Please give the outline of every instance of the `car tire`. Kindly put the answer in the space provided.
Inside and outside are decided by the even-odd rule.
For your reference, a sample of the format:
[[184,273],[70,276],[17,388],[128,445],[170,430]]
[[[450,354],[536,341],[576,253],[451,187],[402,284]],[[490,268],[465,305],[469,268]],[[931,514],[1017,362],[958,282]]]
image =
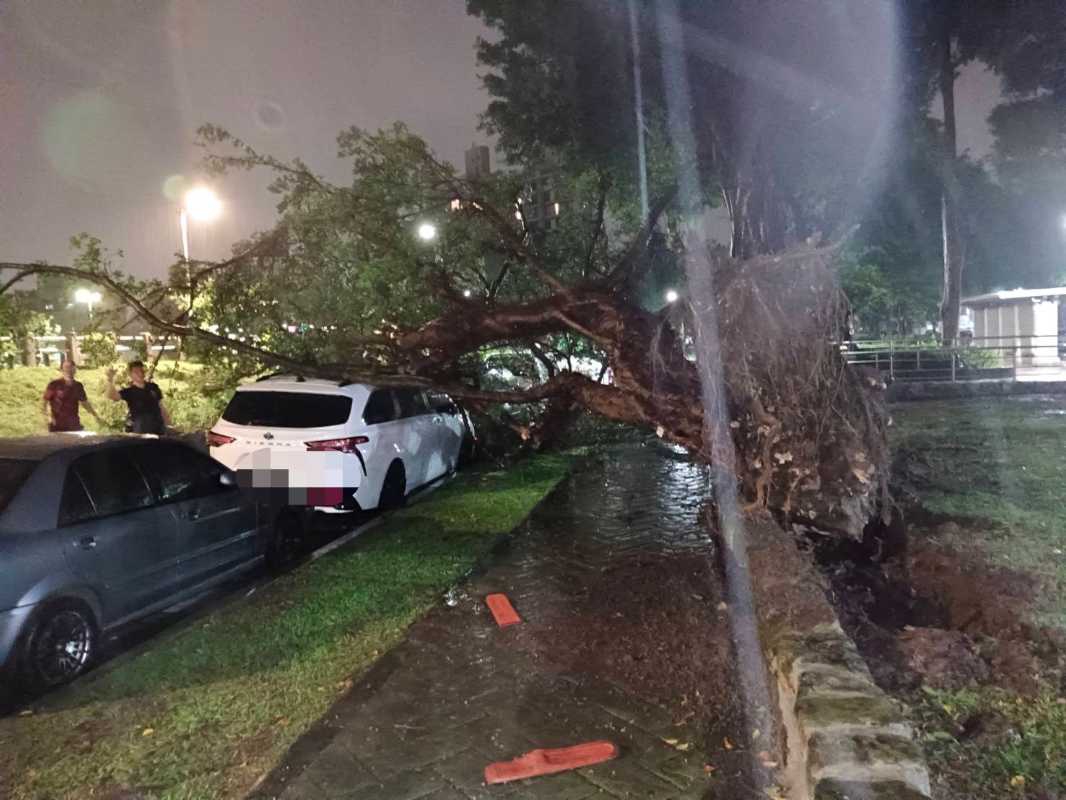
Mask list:
[[384,479],[378,506],[380,510],[388,510],[401,507],[406,499],[406,480],[405,469],[402,463],[398,460],[391,463]]
[[96,657],[99,638],[99,630],[93,615],[84,604],[77,602],[59,602],[50,604],[36,614],[22,637],[18,658],[20,683],[31,692],[39,692],[58,687],[72,681],[89,669]]
[[299,512],[292,510],[283,510],[278,516],[275,521],[270,541],[265,554],[265,558],[268,566],[271,570],[280,571],[292,566],[301,557],[306,541],[306,527],[303,516]]

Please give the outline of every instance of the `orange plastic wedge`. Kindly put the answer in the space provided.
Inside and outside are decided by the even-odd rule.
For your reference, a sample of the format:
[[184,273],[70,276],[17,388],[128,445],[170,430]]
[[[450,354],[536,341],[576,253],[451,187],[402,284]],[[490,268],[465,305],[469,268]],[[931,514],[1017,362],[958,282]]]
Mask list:
[[563,748],[549,749],[536,749],[510,761],[492,763],[485,768],[485,783],[490,784],[503,783],[580,768],[603,762],[618,757],[618,748],[610,741],[599,740]]
[[515,624],[520,623],[521,619],[513,607],[507,596],[501,593],[491,594],[486,597],[486,602],[498,626],[502,628]]

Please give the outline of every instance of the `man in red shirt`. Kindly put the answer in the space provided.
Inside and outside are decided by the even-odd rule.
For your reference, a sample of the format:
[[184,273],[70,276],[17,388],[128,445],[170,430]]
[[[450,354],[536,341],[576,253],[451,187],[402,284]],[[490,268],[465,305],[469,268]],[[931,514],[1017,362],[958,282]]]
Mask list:
[[50,382],[44,392],[42,410],[47,428],[51,432],[81,431],[82,427],[79,416],[79,402],[90,413],[99,425],[104,426],[88,399],[83,384],[75,379],[76,367],[72,359],[66,358],[61,367],[62,376]]

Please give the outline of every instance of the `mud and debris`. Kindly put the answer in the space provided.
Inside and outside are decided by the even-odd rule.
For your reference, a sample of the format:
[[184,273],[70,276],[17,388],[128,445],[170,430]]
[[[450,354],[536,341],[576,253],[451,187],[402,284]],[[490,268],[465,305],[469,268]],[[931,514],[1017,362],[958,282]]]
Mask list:
[[[831,586],[830,596],[846,630],[853,636],[879,684],[890,691],[903,692],[922,686],[937,689],[958,689],[968,686],[995,685],[1026,695],[1034,694],[1042,684],[1062,685],[1066,655],[1066,638],[1060,630],[1031,623],[1033,605],[1041,589],[1039,580],[1030,574],[987,564],[977,554],[964,552],[936,541],[935,528],[917,522],[909,527],[905,547],[893,546],[889,559],[876,557],[887,549],[869,540],[863,545],[822,542],[814,549]],[[938,520],[935,525],[950,524],[960,531],[967,522]]]

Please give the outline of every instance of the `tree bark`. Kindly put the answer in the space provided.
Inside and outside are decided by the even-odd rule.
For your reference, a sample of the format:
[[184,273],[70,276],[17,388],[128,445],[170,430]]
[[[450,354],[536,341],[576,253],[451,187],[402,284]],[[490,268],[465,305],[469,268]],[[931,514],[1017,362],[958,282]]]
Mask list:
[[940,61],[939,80],[944,116],[944,126],[942,156],[942,172],[943,182],[941,210],[942,214],[943,288],[940,308],[942,337],[942,344],[952,346],[957,342],[961,299],[961,290],[964,260],[958,225],[957,197],[958,189],[955,167],[957,151],[954,86],[955,80],[955,64],[952,56],[953,4],[949,2],[946,9],[940,44]]

